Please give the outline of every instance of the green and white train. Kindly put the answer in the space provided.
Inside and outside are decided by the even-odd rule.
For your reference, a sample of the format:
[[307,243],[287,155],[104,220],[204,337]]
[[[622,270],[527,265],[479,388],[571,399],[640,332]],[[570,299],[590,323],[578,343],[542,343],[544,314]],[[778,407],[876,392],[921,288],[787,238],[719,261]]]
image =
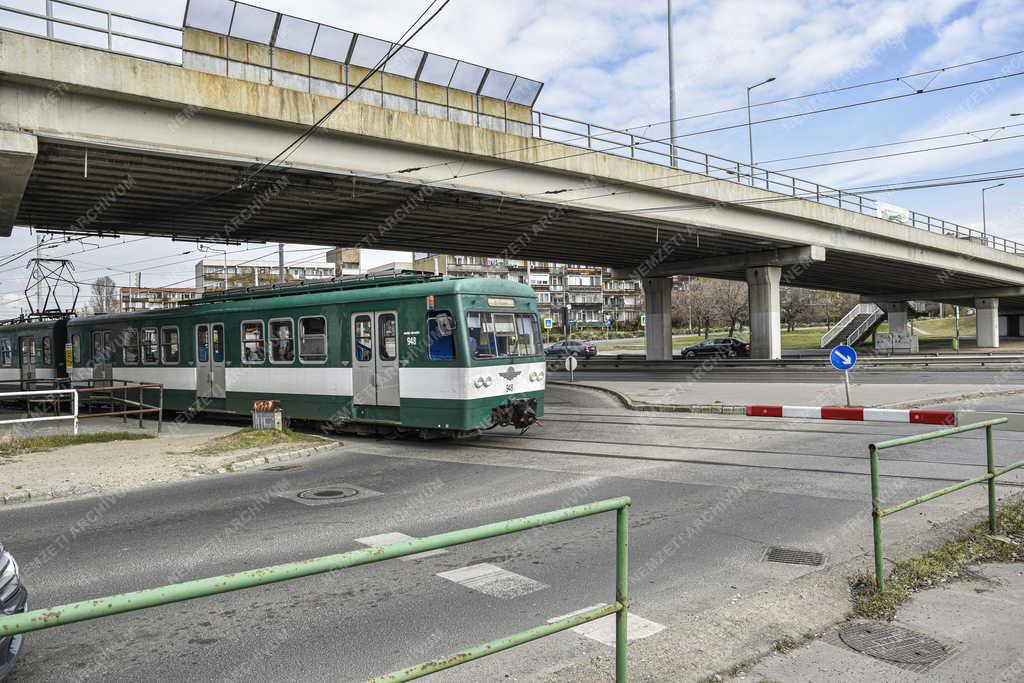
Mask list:
[[[277,400],[288,418],[327,422],[339,430],[383,433],[418,432],[424,435],[457,435],[498,426],[528,427],[543,413],[545,372],[535,295],[530,287],[509,281],[482,278],[452,279],[441,276],[398,276],[382,279],[343,280],[298,286],[246,290],[205,297],[178,308],[52,321],[51,355],[64,355],[70,380],[120,380],[164,385],[164,408],[177,411],[249,414],[255,401]],[[7,334],[0,325],[0,341]]]

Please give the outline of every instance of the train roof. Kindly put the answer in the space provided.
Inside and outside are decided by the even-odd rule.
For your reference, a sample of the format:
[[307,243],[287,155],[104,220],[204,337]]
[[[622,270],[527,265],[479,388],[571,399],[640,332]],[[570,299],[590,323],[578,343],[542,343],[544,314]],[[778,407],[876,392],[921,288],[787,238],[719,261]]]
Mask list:
[[276,285],[230,290],[190,301],[173,308],[156,309],[144,312],[115,313],[79,318],[71,322],[72,326],[151,317],[173,317],[214,310],[230,313],[283,309],[320,304],[329,304],[347,301],[366,301],[384,299],[426,297],[430,295],[465,294],[499,295],[515,297],[534,297],[534,291],[526,284],[492,278],[452,278],[441,275],[415,274],[352,278],[340,278],[312,283]]
[[50,330],[68,320],[70,316],[56,316],[52,317],[32,317],[18,318],[0,321],[0,332],[6,333],[15,332],[24,332],[42,330]]

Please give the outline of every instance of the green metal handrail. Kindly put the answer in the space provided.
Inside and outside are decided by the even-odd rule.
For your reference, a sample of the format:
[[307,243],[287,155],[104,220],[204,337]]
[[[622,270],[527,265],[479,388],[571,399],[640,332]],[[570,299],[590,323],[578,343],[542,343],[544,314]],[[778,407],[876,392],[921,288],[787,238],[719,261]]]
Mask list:
[[[884,591],[885,583],[881,520],[885,517],[920,504],[976,484],[988,482],[989,533],[996,533],[996,478],[1024,466],[1024,460],[996,469],[994,459],[993,427],[1008,422],[1007,418],[999,418],[981,422],[870,444],[869,448],[871,475],[875,575],[877,588]],[[882,508],[880,498],[879,451],[890,448],[922,442],[980,429],[986,429],[987,473],[918,497],[888,508]]]
[[616,680],[624,683],[628,678],[627,617],[629,607],[628,592],[628,510],[632,500],[628,497],[619,497],[558,510],[381,546],[175,584],[0,617],[0,636],[15,635],[167,604],[319,574],[500,536],[612,511],[617,511],[616,599],[614,603],[604,605],[443,658],[437,659],[372,679],[372,681],[408,681],[490,655],[612,614],[616,614]]

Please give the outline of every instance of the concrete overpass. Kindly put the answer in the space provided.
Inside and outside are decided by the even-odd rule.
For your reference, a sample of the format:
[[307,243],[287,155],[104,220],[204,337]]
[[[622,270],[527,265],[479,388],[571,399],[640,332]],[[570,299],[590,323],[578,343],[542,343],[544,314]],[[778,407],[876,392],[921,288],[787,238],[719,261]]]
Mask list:
[[896,302],[917,299],[971,301],[979,308],[979,346],[998,346],[998,310],[1024,310],[1024,246],[914,212],[904,223],[878,218],[874,200],[653,140],[538,113],[531,104],[484,95],[487,75],[475,94],[388,73],[374,80],[327,121],[316,136],[252,183],[247,176],[337,102],[361,74],[359,67],[198,28],[180,30],[180,63],[167,63],[11,31],[0,34],[0,236],[20,224],[53,231],[159,235],[184,239],[284,241],[530,258],[606,266],[643,279],[648,308],[648,357],[670,356],[670,275],[687,273],[747,281],[750,288],[752,340],[757,357],[780,356],[779,284],[852,292]]

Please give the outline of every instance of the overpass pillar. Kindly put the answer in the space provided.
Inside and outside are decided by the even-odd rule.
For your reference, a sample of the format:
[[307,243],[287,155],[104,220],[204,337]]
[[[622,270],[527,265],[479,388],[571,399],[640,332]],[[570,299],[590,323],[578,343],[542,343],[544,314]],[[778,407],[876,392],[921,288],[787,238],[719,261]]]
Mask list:
[[780,291],[781,267],[773,266],[747,268],[746,279],[748,287],[751,351],[752,358],[765,359],[778,359],[782,358],[781,341],[781,312]]
[[974,303],[976,311],[977,337],[977,347],[982,348],[999,348],[999,299],[994,297],[985,298],[975,298]]
[[0,130],[0,236],[9,235],[13,228],[21,201],[30,175],[33,169],[38,147],[36,136],[14,131]]
[[894,302],[890,303],[878,304],[886,313],[890,333],[898,333],[904,335],[909,335],[910,330],[908,325],[910,305],[906,302]]
[[644,278],[642,282],[645,300],[646,316],[645,338],[646,356],[647,360],[672,360],[672,315],[671,294],[673,281],[671,277],[656,277],[654,278]]

